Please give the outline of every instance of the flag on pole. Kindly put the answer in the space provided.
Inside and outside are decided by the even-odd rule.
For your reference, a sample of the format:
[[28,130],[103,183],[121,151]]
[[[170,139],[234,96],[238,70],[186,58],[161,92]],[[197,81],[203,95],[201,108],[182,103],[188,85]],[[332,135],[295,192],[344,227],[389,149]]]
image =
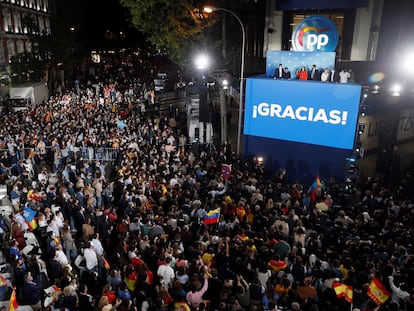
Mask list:
[[284,270],[287,266],[285,261],[281,260],[279,260],[271,259],[268,263],[268,265],[273,271],[278,272]]
[[110,269],[110,265],[108,261],[103,257],[103,263],[106,270],[109,271]]
[[23,217],[25,220],[25,221],[29,227],[30,230],[32,231],[36,229],[38,225],[37,222],[36,218],[35,218],[37,211],[34,210],[28,207],[25,207],[23,213]]
[[14,287],[10,298],[9,308],[8,306],[8,311],[13,311],[17,309],[19,305],[18,305],[16,297],[15,289]]
[[385,288],[378,279],[374,278],[373,278],[368,288],[367,294],[369,298],[370,298],[378,305],[380,305],[384,303],[391,295]]
[[221,173],[221,174],[224,179],[229,179],[231,176],[231,165],[226,164],[222,164]]
[[204,224],[206,224],[206,225],[218,223],[220,215],[220,208],[219,208],[212,210],[208,212],[204,218]]
[[332,285],[338,298],[343,298],[350,303],[354,302],[353,301],[353,287],[345,284],[341,283],[334,282],[333,285]]
[[310,187],[308,191],[311,195],[311,198],[312,202],[315,202],[317,196],[319,191],[320,191],[322,187],[322,182],[321,184],[319,173],[318,173],[315,180]]

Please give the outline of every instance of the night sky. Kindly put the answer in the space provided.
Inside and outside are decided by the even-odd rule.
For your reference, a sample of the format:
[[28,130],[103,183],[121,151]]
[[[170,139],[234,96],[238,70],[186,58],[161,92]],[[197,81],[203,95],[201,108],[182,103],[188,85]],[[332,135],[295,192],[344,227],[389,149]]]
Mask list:
[[[122,7],[118,0],[58,0],[56,3],[57,16],[66,20],[67,25],[74,25],[77,30],[78,42],[86,48],[86,50],[95,49],[115,48],[124,47],[135,47],[143,45],[146,42],[144,36],[132,27],[128,11]],[[122,30],[123,36],[119,35]]]

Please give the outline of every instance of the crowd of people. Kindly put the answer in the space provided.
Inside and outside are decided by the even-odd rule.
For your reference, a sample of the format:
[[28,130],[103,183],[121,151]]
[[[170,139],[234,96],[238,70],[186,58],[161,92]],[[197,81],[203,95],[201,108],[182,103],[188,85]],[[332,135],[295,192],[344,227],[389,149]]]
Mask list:
[[[240,159],[228,146],[195,150],[186,142],[184,129],[171,127],[168,119],[135,111],[133,105],[148,105],[147,92],[132,87],[121,93],[117,81],[107,81],[91,86],[85,86],[48,99],[45,103],[29,110],[5,113],[1,117],[0,142],[0,172],[4,179],[13,209],[12,213],[3,219],[3,255],[11,267],[11,279],[19,305],[30,305],[34,311],[44,309],[118,311],[138,310],[349,310],[349,302],[336,296],[332,283],[338,282],[354,287],[353,308],[367,311],[374,310],[378,307],[367,295],[368,284],[375,276],[393,295],[379,307],[383,310],[414,310],[414,253],[412,232],[414,217],[411,191],[403,183],[395,188],[382,184],[379,179],[355,180],[345,186],[326,176],[321,176],[322,185],[308,189],[309,185],[288,179],[289,172],[282,170],[268,178],[262,165],[253,161]],[[27,232],[34,232],[39,246],[23,252],[28,243]],[[231,165],[231,177],[223,179],[222,164]],[[51,304],[44,303],[48,296],[44,290],[51,287],[55,290]],[[205,224],[205,218],[219,209],[218,220]],[[119,106],[128,103],[128,113],[120,113]],[[34,220],[27,217],[34,213]]]
[[[296,70],[294,78],[300,80],[304,81],[309,80],[325,82],[344,83],[355,83],[355,77],[353,71],[350,69],[342,69],[338,72],[335,68],[319,68],[314,63],[308,71],[307,66],[302,66]],[[292,79],[292,74],[288,67],[283,67],[283,64],[279,64],[278,68],[275,69],[275,73],[273,77],[276,79],[281,79],[288,80]]]

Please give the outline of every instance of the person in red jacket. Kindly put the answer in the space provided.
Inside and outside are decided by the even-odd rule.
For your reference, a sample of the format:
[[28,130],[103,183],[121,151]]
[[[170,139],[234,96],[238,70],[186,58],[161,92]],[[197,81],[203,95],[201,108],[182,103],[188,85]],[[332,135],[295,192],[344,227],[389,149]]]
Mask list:
[[306,66],[302,66],[300,70],[297,70],[296,74],[298,79],[299,80],[307,80],[308,78],[308,73],[305,67]]

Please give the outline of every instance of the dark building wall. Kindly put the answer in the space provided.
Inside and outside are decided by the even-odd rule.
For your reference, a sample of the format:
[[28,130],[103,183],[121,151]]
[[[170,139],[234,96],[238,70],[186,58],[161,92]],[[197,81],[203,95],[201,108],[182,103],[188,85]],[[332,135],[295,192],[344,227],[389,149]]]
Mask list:
[[384,64],[392,65],[409,47],[414,48],[414,37],[411,32],[414,28],[414,1],[410,0],[400,0],[396,1],[390,0],[385,0],[381,27],[377,52],[377,61]]

